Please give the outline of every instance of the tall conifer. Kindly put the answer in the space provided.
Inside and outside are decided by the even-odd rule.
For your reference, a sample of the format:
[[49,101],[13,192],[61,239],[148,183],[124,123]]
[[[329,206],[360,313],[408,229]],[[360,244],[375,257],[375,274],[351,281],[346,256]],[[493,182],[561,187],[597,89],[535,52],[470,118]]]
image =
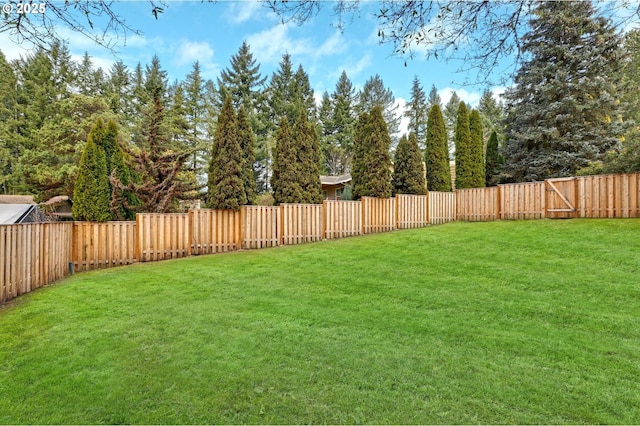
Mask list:
[[409,136],[403,135],[400,140],[396,149],[392,182],[393,182],[393,190],[394,194],[413,194],[422,195],[426,194],[426,185],[422,160],[417,141],[416,134],[412,132]]
[[429,191],[448,192],[452,190],[452,186],[449,159],[449,153],[447,141],[447,135],[443,115],[439,104],[435,103],[430,110],[428,120],[426,141],[425,158],[427,173],[427,185]]
[[275,140],[276,143],[274,152],[273,165],[273,173],[271,179],[274,200],[276,204],[287,203],[298,203],[302,202],[302,190],[299,179],[299,174],[297,158],[293,147],[292,132],[287,117],[283,116],[276,131]]
[[473,168],[473,161],[471,145],[471,136],[469,124],[469,114],[465,102],[460,102],[459,104],[454,137],[455,145],[455,151],[456,179],[455,184],[457,189],[471,188],[474,187]]
[[107,172],[107,165],[105,153],[101,146],[105,131],[103,121],[99,119],[90,133],[81,158],[80,165],[74,188],[72,212],[74,220],[83,221],[108,221],[112,219],[110,208],[111,192]]
[[472,187],[485,187],[485,163],[484,154],[483,131],[480,113],[476,109],[472,110],[469,118],[470,136],[470,151],[472,182]]

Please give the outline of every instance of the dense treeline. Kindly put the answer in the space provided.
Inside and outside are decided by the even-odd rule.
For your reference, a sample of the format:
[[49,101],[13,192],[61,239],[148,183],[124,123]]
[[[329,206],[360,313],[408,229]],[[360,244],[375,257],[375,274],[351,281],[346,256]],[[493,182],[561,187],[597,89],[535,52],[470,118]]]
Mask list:
[[[70,195],[78,204],[76,217],[102,220],[131,218],[137,211],[176,211],[181,200],[202,199],[211,207],[238,209],[241,204],[260,202],[260,194],[272,194],[275,202],[320,202],[319,174],[352,173],[354,198],[366,195],[388,196],[394,193],[424,193],[424,189],[444,191],[461,188],[593,172],[640,171],[639,133],[633,123],[640,118],[638,103],[640,34],[633,30],[622,39],[588,2],[543,2],[537,5],[523,48],[529,56],[515,76],[515,84],[506,92],[504,106],[487,89],[474,110],[454,93],[444,106],[434,85],[427,96],[418,76],[413,79],[410,97],[403,112],[379,75],[371,77],[359,92],[343,71],[332,93],[324,92],[318,105],[307,73],[286,53],[272,76],[264,75],[245,42],[216,80],[204,80],[198,61],[183,81],[170,82],[157,57],[132,69],[117,61],[108,71],[94,67],[88,54],[75,63],[65,45],[57,43],[10,63],[0,52],[0,193],[34,194],[41,201],[56,195]],[[401,116],[409,118],[409,135],[398,134]],[[110,207],[107,214],[90,213],[97,205]],[[449,161],[456,161],[456,180],[452,182]]]

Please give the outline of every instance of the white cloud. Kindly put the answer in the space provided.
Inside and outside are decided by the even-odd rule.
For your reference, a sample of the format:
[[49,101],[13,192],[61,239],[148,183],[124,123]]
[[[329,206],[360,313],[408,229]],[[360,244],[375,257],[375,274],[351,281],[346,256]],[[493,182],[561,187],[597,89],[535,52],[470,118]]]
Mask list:
[[203,63],[210,63],[214,55],[214,51],[208,42],[195,42],[187,40],[182,40],[176,49],[177,53],[175,57],[174,62],[179,66],[191,64],[196,61]]
[[[363,71],[367,69],[373,65],[372,57],[371,53],[368,52],[363,56],[355,63],[351,60],[348,61],[337,67],[335,72],[330,76],[336,80],[337,80],[344,70],[352,81]],[[356,89],[360,89],[357,86]]]
[[308,39],[290,37],[289,32],[290,28],[290,24],[279,24],[271,28],[248,36],[247,41],[259,62],[274,64],[279,62],[283,54],[287,53],[291,55],[295,55],[308,53],[312,51],[310,44]]
[[313,51],[314,57],[317,59],[323,56],[332,56],[344,52],[348,48],[349,44],[347,40],[346,41],[340,31],[336,31],[321,46]]
[[438,91],[438,95],[439,94],[442,100],[443,105],[447,104],[451,98],[454,91],[461,100],[468,104],[473,108],[476,107],[483,93],[477,92],[470,92],[465,89],[454,89],[447,87]]
[[265,10],[266,10],[261,1],[253,0],[244,0],[246,1],[234,2],[229,2],[229,6],[226,12],[226,15],[231,22],[237,24],[241,24],[264,16]]

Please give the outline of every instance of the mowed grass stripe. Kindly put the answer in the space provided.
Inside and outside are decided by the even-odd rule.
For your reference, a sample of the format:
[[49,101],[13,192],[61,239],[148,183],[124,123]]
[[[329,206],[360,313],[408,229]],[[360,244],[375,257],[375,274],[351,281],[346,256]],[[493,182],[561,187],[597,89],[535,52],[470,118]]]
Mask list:
[[639,282],[640,220],[573,220],[517,222],[461,223],[289,247],[198,257],[83,273],[15,300],[0,311],[0,423],[535,423],[640,423],[640,287]]

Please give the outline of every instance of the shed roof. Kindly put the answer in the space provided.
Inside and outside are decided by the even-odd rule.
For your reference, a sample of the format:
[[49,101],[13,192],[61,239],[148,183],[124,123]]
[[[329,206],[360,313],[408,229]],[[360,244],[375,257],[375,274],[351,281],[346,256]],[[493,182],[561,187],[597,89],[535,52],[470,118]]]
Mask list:
[[336,185],[350,182],[352,179],[351,175],[348,173],[345,174],[337,176],[320,176],[321,184],[324,185]]
[[31,210],[36,208],[37,206],[33,204],[0,204],[0,224],[12,224],[21,223],[23,219],[27,217],[31,211]]

